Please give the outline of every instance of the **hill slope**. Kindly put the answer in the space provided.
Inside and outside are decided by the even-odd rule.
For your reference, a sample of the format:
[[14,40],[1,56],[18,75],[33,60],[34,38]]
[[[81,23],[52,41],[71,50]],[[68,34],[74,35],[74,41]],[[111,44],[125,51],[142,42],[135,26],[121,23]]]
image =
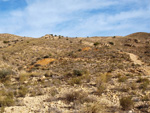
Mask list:
[[146,112],[150,112],[150,91],[149,93],[150,83],[149,77],[150,73],[150,33],[135,33],[124,37],[119,36],[113,37],[103,37],[75,38],[71,38],[60,36],[46,35],[40,38],[22,37],[9,34],[0,34],[0,106],[2,111],[15,113],[20,112],[24,113],[33,112],[75,113],[88,113],[92,112],[96,113],[103,112],[119,112],[128,111],[145,113]]

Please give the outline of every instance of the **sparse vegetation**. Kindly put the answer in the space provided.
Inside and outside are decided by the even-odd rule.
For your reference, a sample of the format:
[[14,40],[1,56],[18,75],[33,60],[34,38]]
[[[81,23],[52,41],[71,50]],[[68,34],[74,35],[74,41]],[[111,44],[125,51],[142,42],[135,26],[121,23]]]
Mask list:
[[74,38],[64,37],[60,35],[56,35],[48,34],[40,38],[35,38],[23,37],[7,34],[0,34],[0,100],[0,112],[11,112],[21,112],[18,110],[25,110],[27,112],[44,112],[64,112],[89,113],[122,112],[130,111],[135,112],[143,112],[148,113],[150,108],[149,104],[150,102],[149,94],[150,82],[149,74],[150,66],[150,49],[148,41],[150,36],[149,34],[143,34],[147,36],[136,34],[123,37],[119,36],[115,37],[94,37],[84,38],[80,37]]

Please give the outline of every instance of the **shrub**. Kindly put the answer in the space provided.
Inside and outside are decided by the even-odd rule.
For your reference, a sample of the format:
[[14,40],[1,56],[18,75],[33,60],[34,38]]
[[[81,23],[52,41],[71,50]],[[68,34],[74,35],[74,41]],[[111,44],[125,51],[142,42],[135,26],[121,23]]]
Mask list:
[[127,86],[122,86],[124,87],[121,87],[120,91],[125,92],[127,92],[131,89]]
[[10,79],[10,76],[9,75],[13,74],[13,71],[9,69],[1,69],[0,72],[0,82],[4,82]]
[[109,73],[103,73],[102,75],[101,73],[99,77],[97,77],[96,82],[97,86],[100,86],[104,83],[106,83],[111,80],[112,75]]
[[73,70],[73,75],[78,76],[82,76],[83,75],[83,71],[77,70]]
[[19,77],[19,81],[22,83],[27,80],[28,80],[29,76],[31,76],[31,73],[21,73]]
[[145,95],[142,99],[142,101],[149,101],[150,100],[150,96],[149,95]]
[[136,83],[132,83],[131,86],[132,91],[133,90],[137,89],[137,87]]
[[91,78],[91,77],[88,73],[84,75],[84,78],[86,82],[90,82]]
[[42,89],[40,88],[36,88],[34,89],[30,92],[30,96],[31,96],[34,97],[32,96],[43,95],[44,94]]
[[114,38],[116,38],[116,36],[111,37]]
[[82,49],[78,49],[79,52],[83,50]]
[[1,92],[0,95],[0,107],[11,106],[15,105],[14,104],[14,96],[13,92],[7,92],[3,90],[0,91]]
[[100,104],[96,102],[90,104],[86,104],[88,105],[84,108],[83,109],[81,112],[82,113],[105,113],[105,107]]
[[110,45],[114,45],[114,42],[109,42]]
[[22,86],[21,86],[18,91],[17,94],[19,97],[25,97],[28,92],[28,89],[26,87]]
[[90,102],[94,100],[89,98],[87,93],[80,91],[74,91],[72,92],[66,93],[64,97],[64,99],[65,99],[67,103],[74,102],[78,102],[83,104],[85,102]]
[[3,43],[7,44],[8,43],[10,42],[8,41],[3,41]]
[[149,79],[145,78],[143,78],[139,77],[137,81],[137,83],[146,82],[148,85],[150,83]]
[[128,79],[127,78],[126,76],[123,76],[119,78],[118,81],[119,82],[124,82]]
[[110,82],[110,80],[112,76],[110,73],[105,73],[101,74],[99,75],[101,76],[97,77],[96,81],[97,91],[96,89],[96,94],[101,95],[107,87],[106,88],[106,84],[109,80]]
[[97,42],[95,42],[93,45],[96,47],[97,46],[101,43]]
[[122,97],[120,100],[120,104],[123,110],[129,110],[133,108],[133,100],[132,102],[131,97]]
[[81,84],[82,77],[81,79],[81,77],[77,77],[75,78],[71,78],[73,79],[69,80],[69,84],[72,85],[77,84]]
[[57,94],[58,94],[58,93],[57,89],[53,87],[54,88],[51,88],[50,92],[51,96],[55,97],[54,96]]
[[148,82],[142,82],[144,83],[140,84],[139,88],[145,90],[146,90],[149,84]]
[[100,95],[105,91],[106,87],[105,85],[100,85],[102,86],[98,86],[97,89],[96,94],[99,95]]

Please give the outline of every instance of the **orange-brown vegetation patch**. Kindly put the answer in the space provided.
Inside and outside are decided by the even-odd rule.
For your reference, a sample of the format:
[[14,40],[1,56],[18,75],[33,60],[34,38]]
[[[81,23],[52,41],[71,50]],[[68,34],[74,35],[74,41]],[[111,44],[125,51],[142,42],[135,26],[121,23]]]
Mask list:
[[56,61],[56,59],[50,58],[44,58],[46,59],[39,60],[33,65],[30,66],[27,70],[27,71],[31,71],[31,69],[35,67],[37,65],[44,66],[49,64],[55,61]]
[[92,49],[91,47],[86,47],[81,49],[83,50],[81,51],[88,51]]
[[54,62],[55,60],[56,62],[56,59],[50,58],[45,58],[47,59],[43,59],[36,62],[36,64],[43,65],[41,66],[48,65],[50,63]]

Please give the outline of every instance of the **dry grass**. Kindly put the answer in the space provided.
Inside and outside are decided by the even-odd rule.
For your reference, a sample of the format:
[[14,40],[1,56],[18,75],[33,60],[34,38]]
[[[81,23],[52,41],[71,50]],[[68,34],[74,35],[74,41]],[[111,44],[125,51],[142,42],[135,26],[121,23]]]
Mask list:
[[106,111],[105,107],[98,103],[99,102],[95,102],[93,103],[87,104],[85,108],[83,108],[83,111],[82,109],[80,113],[107,113],[104,111]]
[[13,92],[7,92],[4,90],[0,90],[0,107],[11,106],[13,106],[15,103],[14,99],[14,95]]
[[88,94],[84,92],[80,91],[72,91],[74,92],[69,92],[65,94],[64,95],[64,99],[67,103],[74,102],[83,104],[85,102],[89,102],[93,101],[93,99],[88,97]]

